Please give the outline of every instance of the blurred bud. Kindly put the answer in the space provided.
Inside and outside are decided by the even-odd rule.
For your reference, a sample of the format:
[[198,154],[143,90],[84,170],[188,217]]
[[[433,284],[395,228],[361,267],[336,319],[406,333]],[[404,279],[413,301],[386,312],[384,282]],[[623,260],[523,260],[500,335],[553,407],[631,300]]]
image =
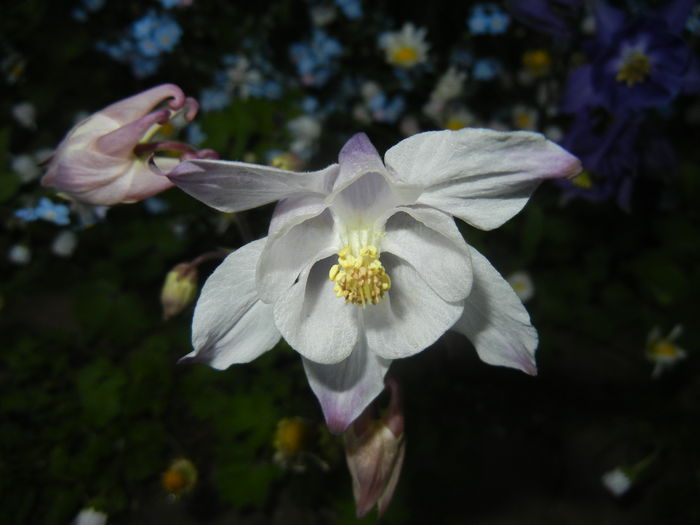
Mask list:
[[77,245],[77,235],[73,232],[69,230],[61,230],[54,238],[51,245],[51,251],[56,255],[60,257],[70,257],[73,253]]
[[[155,134],[173,118],[182,112],[187,122],[192,121],[198,110],[198,103],[193,99],[185,96],[180,88],[172,84],[163,84],[113,104],[90,116],[75,126],[59,145],[48,163],[48,169],[42,180],[42,184],[53,188],[80,202],[95,205],[109,205],[140,201],[173,186],[167,177],[154,173],[149,165],[153,161],[166,173],[176,166],[181,159],[204,158],[217,158],[216,154],[210,150],[198,151],[186,144],[171,141],[151,142]],[[166,155],[155,156],[157,152],[177,152],[180,158]],[[158,110],[153,108],[169,99],[167,107]]]
[[178,314],[192,302],[197,292],[197,270],[194,264],[180,263],[173,268],[167,275],[161,293],[161,302],[163,310],[163,318],[166,320]]
[[299,417],[282,418],[277,425],[273,442],[273,446],[275,450],[274,461],[283,468],[301,472],[305,471],[309,461],[316,463],[324,470],[328,468],[327,464],[311,451],[318,439],[316,426],[309,420]]
[[9,261],[14,264],[19,265],[27,265],[31,260],[31,252],[29,248],[25,245],[16,244],[12,246],[9,250],[7,256]]
[[107,515],[103,513],[92,508],[85,508],[80,511],[73,521],[71,525],[105,525],[107,522]]
[[386,383],[390,396],[389,407],[382,418],[377,419],[372,416],[374,406],[370,405],[358,419],[354,421],[344,435],[346,459],[352,478],[357,517],[364,517],[376,504],[380,517],[386,510],[391,500],[400,475],[405,451],[404,427],[403,414],[401,407],[398,383],[392,377],[386,377]]
[[166,471],[162,474],[162,484],[164,489],[170,494],[175,497],[180,497],[184,494],[192,489],[196,484],[198,477],[197,469],[191,461],[185,458],[179,458],[174,460]]
[[613,495],[617,497],[620,497],[629,491],[632,485],[632,481],[628,473],[620,467],[614,469],[603,474],[601,480],[605,488]]
[[273,157],[270,161],[270,165],[276,168],[283,169],[289,171],[298,171],[302,169],[303,165],[303,160],[297,155],[291,152],[284,152],[286,153],[281,153]]
[[34,105],[29,102],[23,102],[17,104],[12,107],[12,115],[24,128],[33,129],[36,127],[36,111]]

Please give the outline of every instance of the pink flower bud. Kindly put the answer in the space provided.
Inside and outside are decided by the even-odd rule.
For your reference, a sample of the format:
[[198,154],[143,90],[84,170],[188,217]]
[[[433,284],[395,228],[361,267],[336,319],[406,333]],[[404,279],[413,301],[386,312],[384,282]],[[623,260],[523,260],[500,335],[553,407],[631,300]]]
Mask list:
[[398,383],[387,375],[386,384],[390,394],[390,401],[386,414],[379,420],[372,416],[375,407],[371,405],[351,425],[344,435],[346,458],[352,478],[357,517],[365,516],[376,504],[380,516],[387,510],[400,475],[405,451],[404,427]]
[[[149,162],[154,162],[166,174],[181,161],[178,157],[155,156],[157,151],[169,150],[182,152],[184,158],[217,158],[216,154],[210,150],[197,151],[189,145],[175,142],[149,142],[153,135],[176,114],[183,112],[186,120],[191,121],[197,113],[198,105],[194,99],[185,96],[180,88],[172,84],[164,84],[115,103],[92,115],[75,126],[61,142],[48,163],[48,169],[42,180],[42,185],[54,188],[80,202],[95,205],[111,205],[122,203],[136,202],[159,193],[173,185],[167,177],[155,173],[149,167]],[[161,109],[154,108],[169,99],[167,105]]]

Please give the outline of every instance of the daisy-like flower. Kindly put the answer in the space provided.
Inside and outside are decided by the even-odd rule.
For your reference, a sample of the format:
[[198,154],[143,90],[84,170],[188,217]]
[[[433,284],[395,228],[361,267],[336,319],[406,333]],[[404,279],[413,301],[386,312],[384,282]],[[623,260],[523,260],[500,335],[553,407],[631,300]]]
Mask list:
[[530,276],[526,271],[516,271],[508,276],[507,280],[522,302],[526,302],[534,296],[535,290],[534,285]]
[[383,389],[383,379],[392,361],[422,352],[450,328],[469,337],[483,361],[536,374],[534,353],[538,338],[526,311],[513,289],[480,253],[466,243],[453,220],[454,216],[483,231],[496,228],[520,211],[541,179],[576,176],[580,167],[577,159],[539,134],[527,132],[505,133],[482,128],[420,133],[405,139],[388,150],[383,161],[365,134],[354,135],[340,151],[339,162],[317,172],[301,173],[239,162],[193,160],[183,163],[168,176],[184,191],[222,212],[236,212],[278,200],[267,237],[247,244],[228,256],[207,280],[195,309],[192,333],[194,351],[186,357],[222,369],[236,363],[249,362],[276,345],[281,336],[300,354],[310,386],[319,400],[331,432],[341,433]]
[[675,343],[676,339],[681,336],[683,331],[682,326],[676,325],[667,336],[663,336],[659,328],[654,326],[648,337],[646,348],[646,356],[655,365],[652,374],[652,378],[657,378],[666,370],[672,367],[679,361],[687,357],[687,352]]
[[400,31],[386,33],[381,36],[379,44],[380,48],[384,50],[385,54],[385,58],[388,63],[399,68],[408,70],[420,64],[424,63],[427,59],[427,53],[429,46],[425,41],[426,28],[417,28],[411,23],[406,23]]

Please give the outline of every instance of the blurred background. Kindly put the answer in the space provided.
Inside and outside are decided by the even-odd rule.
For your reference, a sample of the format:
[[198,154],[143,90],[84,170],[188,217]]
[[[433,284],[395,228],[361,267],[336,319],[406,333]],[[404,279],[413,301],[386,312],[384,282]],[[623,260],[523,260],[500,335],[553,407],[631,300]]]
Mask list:
[[[113,524],[355,523],[351,484],[340,438],[329,435],[296,353],[283,342],[255,362],[221,371],[176,361],[190,351],[191,304],[182,304],[164,320],[160,292],[170,269],[218,250],[231,250],[266,234],[272,206],[232,215],[218,213],[174,188],[133,205],[91,206],[66,199],[40,184],[44,162],[75,123],[109,104],[162,83],[175,83],[201,103],[193,123],[174,121],[159,131],[166,138],[216,150],[221,157],[303,170],[319,169],[335,161],[340,147],[354,132],[365,131],[381,153],[410,133],[469,126],[540,131],[581,158],[585,172],[572,182],[544,182],[523,211],[499,230],[486,233],[459,224],[467,241],[485,254],[521,295],[540,335],[537,377],[481,363],[469,341],[451,332],[423,353],[391,365],[403,389],[407,449],[404,469],[385,523],[558,524],[700,524],[700,382],[698,352],[700,153],[698,144],[700,73],[697,61],[700,9],[694,1],[651,1],[415,2],[380,0],[278,0],[273,2],[80,0],[57,2],[22,0],[5,4],[0,22],[0,109],[0,334],[0,504],[4,524],[67,524],[88,508]],[[193,284],[200,287],[219,261],[215,256],[200,263]]]

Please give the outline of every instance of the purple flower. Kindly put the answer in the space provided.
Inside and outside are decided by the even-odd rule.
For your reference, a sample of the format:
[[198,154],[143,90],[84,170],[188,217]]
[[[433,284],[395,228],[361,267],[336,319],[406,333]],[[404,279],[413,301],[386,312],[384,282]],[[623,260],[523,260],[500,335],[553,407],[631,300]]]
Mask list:
[[564,201],[576,198],[597,202],[614,198],[622,209],[629,209],[635,184],[640,177],[648,177],[674,175],[676,166],[676,158],[672,147],[668,140],[647,123],[643,114],[638,112],[621,115],[613,115],[598,110],[579,112],[573,124],[561,142],[561,145],[579,157],[585,170],[579,177],[567,181],[559,180],[555,182],[562,188]]
[[558,37],[568,37],[573,34],[575,26],[580,20],[584,4],[583,0],[509,0],[508,7],[513,16],[524,24],[536,30]]
[[700,90],[700,79],[697,62],[680,36],[692,4],[690,0],[677,0],[666,5],[665,9],[634,18],[602,1],[597,3],[595,11],[597,32],[595,39],[587,49],[592,61],[573,72],[565,89],[564,111],[577,111],[586,106],[601,105],[612,112],[619,113],[627,110],[652,107],[669,102],[681,93]]

